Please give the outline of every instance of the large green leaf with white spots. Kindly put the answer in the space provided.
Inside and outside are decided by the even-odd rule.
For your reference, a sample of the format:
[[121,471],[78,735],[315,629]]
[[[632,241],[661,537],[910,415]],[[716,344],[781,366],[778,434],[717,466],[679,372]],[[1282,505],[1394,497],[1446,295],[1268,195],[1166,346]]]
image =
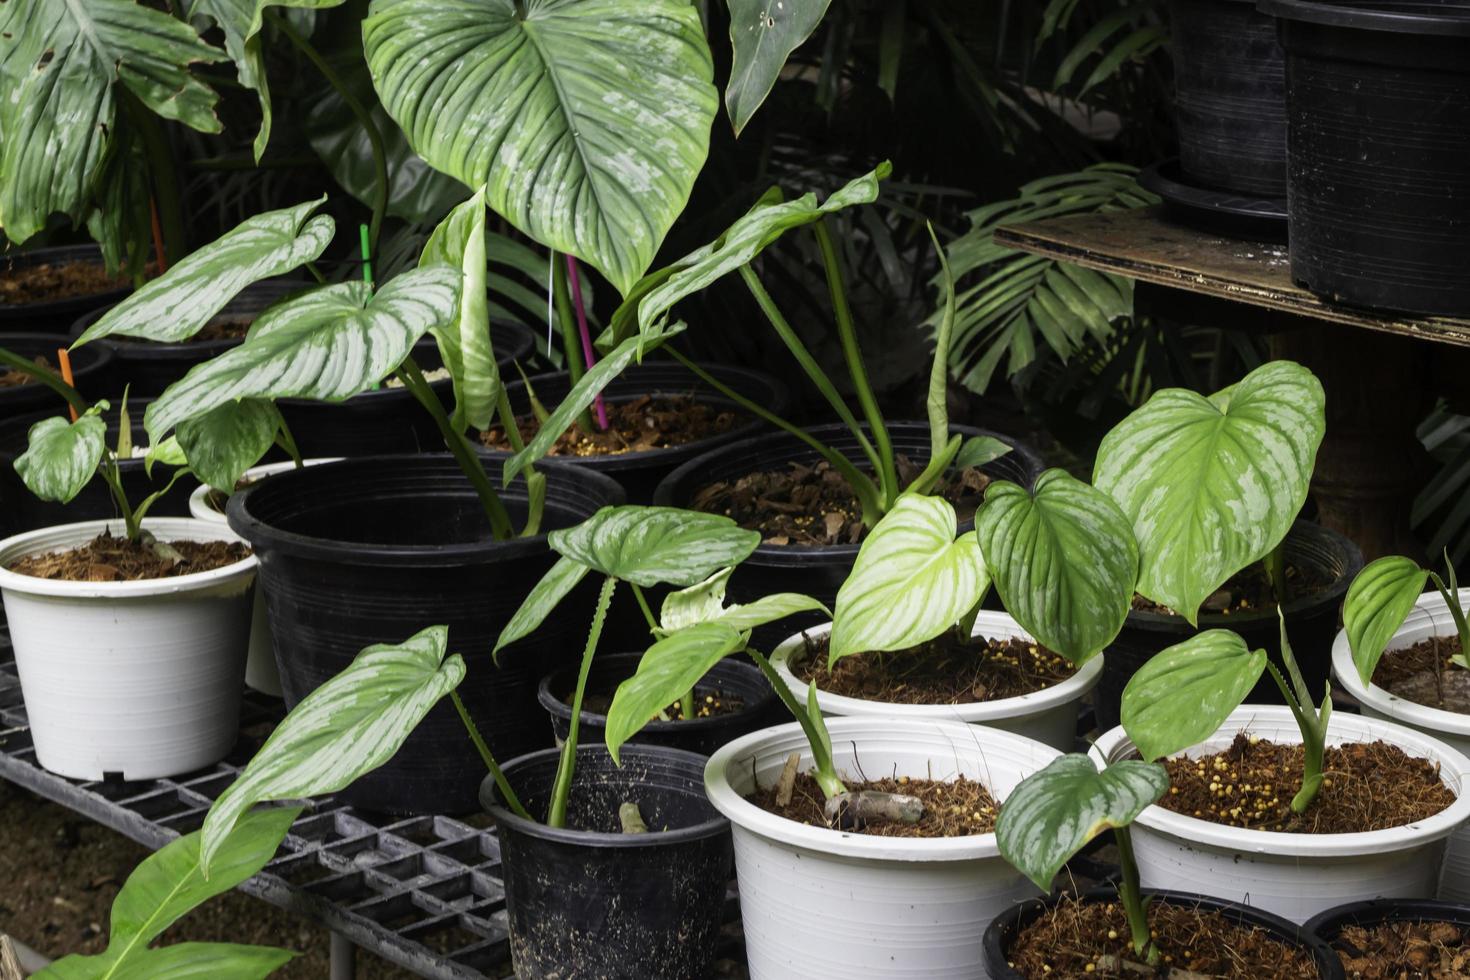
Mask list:
[[991,484],[975,522],[983,556],[1006,608],[1038,642],[1080,664],[1104,649],[1118,634],[1130,609],[1139,567],[1138,548],[1128,519],[1108,495],[1056,468],[1043,473],[1031,491],[1004,480]]
[[978,605],[990,581],[976,536],[972,532],[956,538],[957,518],[953,507],[943,498],[907,493],[900,496],[891,510],[876,524],[862,544],[852,571],[837,593],[829,653],[832,662],[855,653],[907,649],[942,634]]
[[287,273],[319,257],[332,239],[336,225],[330,216],[312,214],[326,199],[322,199],[253,216],[170,267],[166,273],[148,282],[88,327],[73,345],[78,346],[99,338],[116,335],[173,343],[185,341],[199,331],[244,288],[260,280]]
[[790,54],[809,37],[821,22],[832,0],[729,0],[731,38],[733,53],[733,63],[725,97],[730,119],[737,135],[741,132],[771,91]]
[[1202,632],[1153,656],[1129,681],[1122,696],[1121,713],[1122,725],[1146,762],[1175,754],[1212,736],[1251,691],[1267,666],[1265,650],[1251,650],[1240,636],[1231,630],[1216,629]]
[[1343,619],[1354,663],[1364,684],[1369,684],[1378,663],[1394,635],[1403,624],[1427,585],[1429,572],[1407,557],[1389,556],[1376,560],[1362,569],[1349,587],[1343,609]]
[[628,505],[602,508],[591,517],[572,528],[551,531],[547,543],[558,553],[597,572],[645,587],[666,584],[685,587],[697,584],[727,566],[738,564],[751,554],[760,542],[759,532],[743,529],[728,517],[668,507]]
[[669,228],[683,208],[708,152],[709,131],[718,106],[710,53],[696,8],[685,0],[374,0],[362,29],[368,62],[381,102],[426,162],[472,187],[486,186],[489,206],[538,242],[590,262],[625,294],[647,269]]
[[0,178],[0,225],[12,242],[23,242],[44,227],[50,214],[58,211],[78,220],[85,216],[110,135],[119,127],[119,84],[151,111],[204,132],[220,132],[221,126],[213,111],[218,95],[189,72],[191,64],[223,60],[223,52],[203,42],[190,26],[160,10],[129,0],[8,0],[0,6]]
[[12,465],[28,489],[42,500],[66,503],[72,500],[93,477],[106,449],[106,424],[99,414],[109,406],[103,401],[93,406],[74,423],[63,417],[48,418],[36,423],[28,430],[28,449]]
[[996,825],[997,844],[1002,856],[1040,888],[1049,892],[1056,875],[1067,861],[1104,830],[1128,826],[1143,810],[1161,797],[1169,786],[1168,773],[1158,764],[1127,760],[1113,763],[1100,772],[1088,756],[1075,754],[1060,756],[1042,770],[1024,779],[1004,801]]
[[1132,521],[1141,556],[1138,592],[1196,623],[1199,604],[1237,572],[1266,556],[1282,541],[1306,499],[1317,451],[1325,432],[1325,397],[1321,384],[1309,370],[1291,361],[1265,363],[1236,385],[1208,397],[1182,389],[1163,389],[1114,428],[1103,440],[1098,455],[1093,483],[1113,497]]
[[370,388],[396,369],[410,353],[415,342],[432,328],[453,322],[458,315],[459,271],[446,266],[433,266],[400,274],[375,293],[365,282],[349,282],[323,287],[269,309],[253,322],[244,344],[194,368],[147,407],[144,423],[151,437],[158,442],[177,425],[233,400],[293,397],[339,402]]

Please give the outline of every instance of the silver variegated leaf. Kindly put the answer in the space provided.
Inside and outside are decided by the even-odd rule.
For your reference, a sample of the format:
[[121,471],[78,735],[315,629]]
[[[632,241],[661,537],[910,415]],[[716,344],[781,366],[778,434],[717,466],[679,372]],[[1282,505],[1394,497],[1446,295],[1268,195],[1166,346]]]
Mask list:
[[699,583],[721,569],[745,560],[761,542],[759,532],[743,529],[727,517],[668,507],[628,505],[602,508],[591,517],[572,528],[551,531],[547,541],[555,551],[591,569],[640,586],[669,585],[684,587]]
[[1378,663],[1394,635],[1403,624],[1427,585],[1429,572],[1407,557],[1388,556],[1374,561],[1362,569],[1349,587],[1343,610],[1343,619],[1355,666],[1363,683],[1369,684]]
[[96,404],[74,423],[63,417],[45,419],[32,425],[28,434],[28,448],[12,465],[28,489],[40,499],[62,503],[70,502],[92,478],[106,450],[106,424],[99,414],[109,406],[104,400]]
[[[177,427],[176,441],[192,472],[208,485],[228,493],[232,492],[247,469],[257,464],[273,445],[282,420],[274,404],[267,400],[248,399],[237,402],[228,402],[199,417],[186,420]],[[156,459],[161,454],[151,453]]]
[[1216,629],[1200,633],[1153,656],[1129,681],[1122,696],[1121,713],[1122,725],[1146,762],[1167,757],[1197,744],[1214,734],[1254,687],[1266,667],[1267,656],[1264,650],[1250,650],[1244,640],[1231,630]]
[[539,628],[546,618],[583,579],[591,569],[585,565],[563,555],[537,583],[501,632],[493,652],[497,655],[501,649],[529,635]]
[[771,91],[791,52],[805,41],[820,24],[832,0],[730,0],[730,35],[733,51],[733,63],[725,97],[728,112],[736,134],[741,132]]
[[721,570],[697,585],[672,592],[665,597],[660,611],[659,632],[666,635],[703,623],[720,623],[742,633],[802,612],[829,612],[822,603],[811,597],[794,593],[778,593],[761,597],[750,603],[726,606],[724,602],[728,581],[734,566]]
[[467,201],[457,206],[432,233],[420,257],[420,266],[444,264],[461,270],[460,308],[456,322],[433,329],[445,366],[451,369],[456,400],[456,415],[475,429],[487,428],[495,411],[502,384],[492,344],[487,287],[486,204],[482,188]]

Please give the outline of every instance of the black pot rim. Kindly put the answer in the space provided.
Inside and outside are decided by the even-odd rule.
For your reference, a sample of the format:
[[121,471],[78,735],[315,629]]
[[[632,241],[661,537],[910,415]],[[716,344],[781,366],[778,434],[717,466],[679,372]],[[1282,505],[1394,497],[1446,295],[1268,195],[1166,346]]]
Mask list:
[[[14,304],[0,304],[0,313],[10,318],[18,318],[27,313],[43,312],[60,307],[63,312],[67,306],[89,305],[100,301],[104,304],[113,299],[120,300],[132,292],[132,286],[128,285],[94,293]],[[13,268],[18,265],[29,266],[53,257],[75,261],[87,261],[95,259],[95,264],[104,264],[100,247],[94,244],[80,244],[31,249],[0,257]]]
[[1470,905],[1448,901],[1429,899],[1374,899],[1343,904],[1327,909],[1310,918],[1302,928],[1313,933],[1330,945],[1340,932],[1340,927],[1347,924],[1375,924],[1394,921],[1454,921],[1470,924]]
[[[738,711],[728,714],[684,721],[651,721],[639,731],[659,734],[676,734],[680,732],[702,732],[727,725],[747,714],[766,710],[778,696],[773,689],[766,691],[761,698],[743,705]],[[578,665],[573,664],[543,676],[538,685],[538,702],[550,713],[567,720],[571,718],[571,708],[552,693],[551,686],[563,673],[576,673]],[[598,656],[594,661],[594,666],[615,667],[625,662],[635,669],[642,653],[622,652]],[[755,665],[728,658],[715,665],[750,671],[756,676],[762,676]],[[605,728],[607,715],[592,712],[584,708],[580,714],[583,723],[590,723]]]
[[[247,511],[253,494],[269,484],[278,489],[283,481],[307,481],[349,467],[370,471],[388,464],[442,464],[459,475],[458,464],[450,453],[406,454],[347,458],[272,475],[269,481],[261,480],[230,496],[225,511],[230,528],[255,547],[259,541],[274,550],[299,558],[323,560],[352,565],[408,564],[423,566],[446,566],[493,561],[506,561],[547,551],[547,530],[534,536],[444,545],[367,544],[280,530]],[[615,480],[600,473],[544,461],[537,466],[547,477],[549,485],[560,478],[602,487],[611,503],[623,501],[623,490]]]
[[[1258,8],[1261,12],[1286,20],[1310,23],[1326,26],[1380,32],[1418,34],[1436,36],[1470,37],[1470,9],[1450,7],[1460,16],[1450,16],[1425,12],[1410,13],[1366,6],[1353,6],[1322,0],[1259,0]],[[1422,8],[1428,4],[1415,4]]]
[[[39,331],[0,331],[0,347],[13,348],[18,342],[54,343],[56,348],[69,348],[71,339],[66,333]],[[90,363],[82,366],[73,365],[76,377],[88,377],[109,366],[114,358],[114,352],[109,345],[99,344],[89,349],[96,359]],[[5,401],[5,392],[18,389],[0,389],[0,405]]]
[[[499,788],[492,776],[487,775],[481,783],[481,803],[499,826],[542,840],[573,846],[622,849],[639,849],[678,845],[718,836],[729,831],[729,820],[721,815],[691,826],[645,834],[630,834],[583,831],[569,828],[554,828],[516,815],[500,803]],[[689,762],[701,774],[707,758],[692,752],[652,744],[628,743],[619,753],[625,759],[647,758]],[[561,748],[548,748],[525,754],[509,761],[501,767],[508,781],[517,768],[559,760]],[[578,757],[607,751],[604,745],[578,746]],[[693,779],[702,793],[703,779]]]

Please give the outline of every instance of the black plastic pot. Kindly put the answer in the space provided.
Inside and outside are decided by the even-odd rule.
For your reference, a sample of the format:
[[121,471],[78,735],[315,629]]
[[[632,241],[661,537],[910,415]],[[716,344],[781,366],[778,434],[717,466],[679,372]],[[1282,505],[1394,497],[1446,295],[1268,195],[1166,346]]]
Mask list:
[[[726,743],[772,723],[772,714],[779,701],[762,673],[752,663],[728,659],[716,665],[694,689],[699,698],[715,690],[740,699],[743,705],[739,712],[687,721],[651,721],[629,743],[667,746],[707,756]],[[567,700],[574,690],[580,665],[572,663],[542,678],[537,697],[551,719],[552,730],[559,744],[567,736],[572,712]],[[642,653],[597,655],[590,670],[587,691],[611,693],[619,683],[636,673]],[[583,709],[579,726],[579,744],[600,744],[604,742],[606,715]]]
[[[1299,926],[1284,918],[1260,909],[1215,899],[1207,896],[1166,890],[1144,890],[1153,902],[1217,912],[1238,925],[1262,929],[1278,941],[1303,947],[1310,952],[1318,967],[1320,980],[1344,980],[1344,971],[1338,957],[1309,927]],[[1017,935],[1040,915],[1058,902],[1057,895],[1018,904],[992,921],[983,938],[984,967],[990,980],[1040,980],[1025,977],[1008,965],[1008,952]],[[1086,892],[1083,897],[1089,901],[1116,901],[1116,888],[1105,886]]]
[[[755,434],[766,426],[761,420],[753,418],[725,434],[676,447],[608,456],[566,457],[565,462],[594,469],[616,478],[624,487],[630,503],[649,504],[660,481],[681,464],[714,448]],[[651,361],[629,367],[604,389],[604,398],[610,402],[627,402],[643,396],[691,395],[704,404],[741,411],[736,404],[703,383],[698,377],[676,362]],[[787,388],[768,374],[735,367],[702,364],[704,369],[724,384],[776,414],[783,415],[790,403]],[[539,375],[529,379],[537,400],[550,411],[563,400],[571,386],[569,375],[563,372]],[[529,415],[533,409],[524,381],[507,384],[507,394],[517,415]]]
[[[1349,585],[1363,565],[1362,552],[1347,537],[1313,523],[1298,520],[1284,540],[1287,563],[1312,569],[1332,583],[1317,593],[1288,602],[1284,610],[1291,648],[1310,690],[1320,699],[1330,675],[1332,645],[1338,630],[1340,607]],[[1182,616],[1134,610],[1129,615],[1121,632],[1105,653],[1104,668],[1094,695],[1099,731],[1105,731],[1120,724],[1119,709],[1122,692],[1133,675],[1156,653],[1197,633]],[[1197,631],[1219,628],[1230,629],[1241,635],[1252,650],[1264,648],[1274,664],[1281,664],[1278,614],[1274,607],[1267,611],[1229,614],[1201,613]],[[1282,704],[1280,693],[1267,674],[1245,700],[1249,703]]]
[[[288,709],[344,667],[369,644],[400,641],[433,624],[448,625],[450,649],[463,655],[469,670],[458,691],[497,758],[509,758],[551,743],[535,693],[541,675],[580,654],[591,618],[595,587],[587,586],[563,602],[537,634],[502,650],[498,668],[490,656],[497,637],[529,591],[554,562],[544,536],[495,541],[468,480],[450,456],[445,454],[351,459],[280,473],[231,496],[226,511],[230,526],[254,548]],[[340,795],[361,808],[396,813],[462,813],[473,810],[483,766],[451,704],[446,699],[425,718],[394,758]],[[599,473],[547,464],[546,530],[574,525],[604,506],[622,502],[622,488]],[[524,518],[525,482],[518,481],[500,495],[517,524]]]
[[1270,197],[1286,196],[1286,125],[1284,63],[1272,18],[1255,10],[1255,0],[1170,0],[1169,7],[1175,71],[1177,124],[1183,170],[1192,177],[1221,189]]
[[1277,17],[1287,63],[1290,248],[1292,277],[1315,293],[1343,302],[1375,308],[1444,315],[1470,315],[1470,277],[1465,276],[1465,255],[1470,252],[1470,5],[1464,0],[1260,0],[1260,10]]
[[[726,592],[731,603],[744,603],[775,592],[796,592],[810,595],[831,606],[859,551],[859,544],[818,547],[762,545],[732,575]],[[700,488],[716,481],[734,479],[754,472],[782,469],[791,463],[815,465],[821,457],[804,443],[787,433],[774,433],[744,440],[708,452],[680,466],[660,483],[655,494],[655,504],[685,507]],[[992,476],[1029,486],[1044,468],[1040,455],[1028,445],[1007,435],[955,424],[950,432],[966,436],[991,435],[1013,447],[1011,452],[982,468]],[[900,422],[888,425],[895,453],[920,463],[928,459],[930,444],[927,424]],[[785,637],[825,620],[820,613],[793,616],[755,631],[752,645],[765,652]],[[844,425],[815,426],[808,431],[823,443],[865,467],[865,460],[854,436]]]
[[1304,924],[1303,929],[1311,932],[1331,947],[1336,943],[1344,928],[1354,926],[1370,928],[1389,922],[1446,922],[1465,930],[1470,928],[1470,906],[1447,901],[1398,899],[1380,899],[1345,904],[1328,909],[1311,918]]
[[[28,416],[45,417],[46,413],[60,412],[66,410],[66,401],[45,385],[33,382],[25,385],[0,388],[0,423]],[[108,372],[112,359],[112,352],[100,346],[89,346],[70,353],[74,385],[91,402],[103,397],[102,380]],[[58,366],[57,350],[68,347],[70,342],[64,333],[9,332],[0,334],[0,347],[29,360],[43,355],[54,368]],[[0,365],[0,372],[7,370]]]
[[[118,288],[91,294],[47,301],[17,304],[0,304],[0,336],[16,332],[48,332],[64,334],[80,315],[115,303],[133,291],[129,284]],[[0,277],[10,272],[45,263],[87,262],[101,266],[103,262],[100,248],[95,245],[76,245],[37,249],[0,257]]]
[[[80,351],[106,346],[115,353],[107,379],[106,398],[120,398],[126,386],[130,397],[155,397],[193,368],[239,345],[243,338],[163,343],[118,336],[88,343]],[[268,280],[248,285],[209,322],[251,318],[282,298],[310,287],[308,282],[284,280]],[[71,325],[70,336],[73,341],[111,309],[110,305],[84,314]]]
[[[385,384],[377,390],[366,391],[337,404],[300,399],[279,399],[277,404],[303,457],[358,457],[444,451],[444,441],[431,416],[406,389]],[[536,339],[530,329],[511,321],[497,321],[494,326],[497,361],[503,371],[514,373],[512,362],[528,358]],[[413,359],[427,372],[443,366],[434,340],[426,337],[414,346]],[[445,377],[430,383],[447,411],[453,408],[452,383]]]
[[[497,822],[514,970],[519,980],[561,980],[603,978],[629,980],[694,980],[707,976],[715,954],[731,860],[730,826],[707,801],[702,787],[705,757],[660,746],[628,745],[619,768],[602,747],[580,748],[569,798],[567,828],[555,829],[518,817],[505,808],[493,780],[486,778],[479,799]],[[516,759],[504,766],[506,778],[530,813],[541,818],[548,806],[560,752],[549,749]],[[620,833],[618,805],[636,801],[650,833]]]

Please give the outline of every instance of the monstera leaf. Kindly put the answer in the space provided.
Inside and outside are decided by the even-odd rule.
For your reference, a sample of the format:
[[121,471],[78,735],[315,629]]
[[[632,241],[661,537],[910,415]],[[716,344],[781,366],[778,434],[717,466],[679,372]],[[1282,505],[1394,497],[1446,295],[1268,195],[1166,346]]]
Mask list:
[[547,541],[556,552],[597,572],[642,586],[669,584],[682,587],[694,585],[727,566],[735,565],[750,555],[760,542],[759,532],[743,529],[727,517],[674,508],[630,505],[604,508],[573,528],[551,531]]
[[220,132],[221,126],[213,111],[218,94],[189,73],[190,64],[223,60],[223,53],[202,41],[190,26],[164,12],[130,0],[11,0],[0,5],[0,79],[6,95],[0,101],[0,223],[11,242],[23,242],[41,229],[54,211],[80,219],[96,184],[109,137],[118,127],[115,85],[121,84],[149,110],[203,132]]
[[381,102],[427,163],[473,187],[486,186],[489,206],[538,243],[589,261],[625,294],[647,269],[670,226],[683,208],[705,157],[718,98],[712,84],[712,61],[697,10],[685,0],[374,0],[362,29],[367,59]]
[[830,662],[855,653],[907,649],[931,639],[957,623],[980,602],[990,581],[979,543],[972,532],[956,538],[957,520],[953,507],[941,498],[909,493],[900,496],[892,509],[875,525],[863,543],[851,573],[838,591],[830,643]]
[[730,0],[730,33],[733,50],[733,64],[726,92],[726,104],[736,135],[740,133],[769,94],[792,51],[806,40],[820,24],[832,0],[785,0],[773,3],[768,0]]
[[28,489],[40,499],[62,503],[70,502],[92,478],[106,449],[106,424],[99,414],[108,408],[107,401],[100,401],[73,423],[59,416],[36,422],[29,430],[27,451],[15,460],[13,466]]
[[1017,785],[1004,802],[996,826],[997,845],[1004,858],[1044,891],[1050,892],[1054,878],[1066,861],[1104,830],[1127,826],[1147,807],[1160,798],[1169,786],[1168,774],[1160,765],[1132,760],[1116,762],[1100,772],[1086,755],[1063,755]]
[[1007,610],[1038,642],[1077,663],[1085,662],[1107,646],[1119,632],[1130,609],[1139,565],[1138,549],[1128,520],[1107,495],[1055,468],[1042,474],[1031,493],[1016,484],[998,480],[987,489],[986,502],[976,517],[976,531],[985,560]]
[[460,655],[446,656],[448,627],[433,625],[399,644],[377,644],[363,649],[346,669],[313,691],[288,713],[237,779],[217,798],[202,826],[201,863],[212,874],[223,844],[238,821],[255,803],[266,800],[308,797],[335,792],[390,759],[438,700],[458,686],[466,672]]
[[433,330],[445,365],[450,368],[454,384],[457,417],[477,429],[487,428],[495,411],[501,383],[491,339],[487,288],[486,211],[484,192],[482,188],[466,202],[456,207],[433,232],[422,253],[419,266],[446,264],[461,269],[460,307],[457,321]]
[[144,424],[155,442],[185,420],[198,417],[232,400],[294,397],[340,402],[382,380],[404,361],[416,341],[432,328],[452,322],[458,314],[459,272],[443,265],[400,274],[374,294],[366,282],[349,282],[320,288],[272,308],[253,322],[244,344],[194,368],[147,407]]
[[199,331],[245,287],[262,279],[284,274],[318,258],[332,239],[336,225],[327,215],[310,216],[325,201],[327,198],[253,216],[224,235],[176,263],[163,275],[149,282],[91,324],[72,346],[76,347],[102,337],[117,335],[174,343],[186,340]]
[[1196,622],[1199,604],[1234,574],[1270,553],[1283,539],[1304,503],[1325,425],[1324,393],[1320,382],[1305,368],[1288,360],[1264,364],[1234,386],[1208,398],[1183,389],[1163,389],[1111,431],[1100,445],[1093,483],[1113,497],[1132,521],[1141,556],[1138,592]]
[[281,416],[272,402],[248,398],[239,402],[227,402],[200,417],[187,420],[178,426],[177,441],[192,472],[208,485],[228,493],[232,492],[245,471],[258,463],[271,447],[282,424]]
[[1343,608],[1343,620],[1354,662],[1364,685],[1369,684],[1378,663],[1397,630],[1401,627],[1426,587],[1429,572],[1410,559],[1399,556],[1388,556],[1374,561],[1361,570],[1349,588]]
[[1152,657],[1129,681],[1122,696],[1121,715],[1122,725],[1146,762],[1175,754],[1212,736],[1255,686],[1267,664],[1265,650],[1250,650],[1244,640],[1231,630],[1207,630]]

